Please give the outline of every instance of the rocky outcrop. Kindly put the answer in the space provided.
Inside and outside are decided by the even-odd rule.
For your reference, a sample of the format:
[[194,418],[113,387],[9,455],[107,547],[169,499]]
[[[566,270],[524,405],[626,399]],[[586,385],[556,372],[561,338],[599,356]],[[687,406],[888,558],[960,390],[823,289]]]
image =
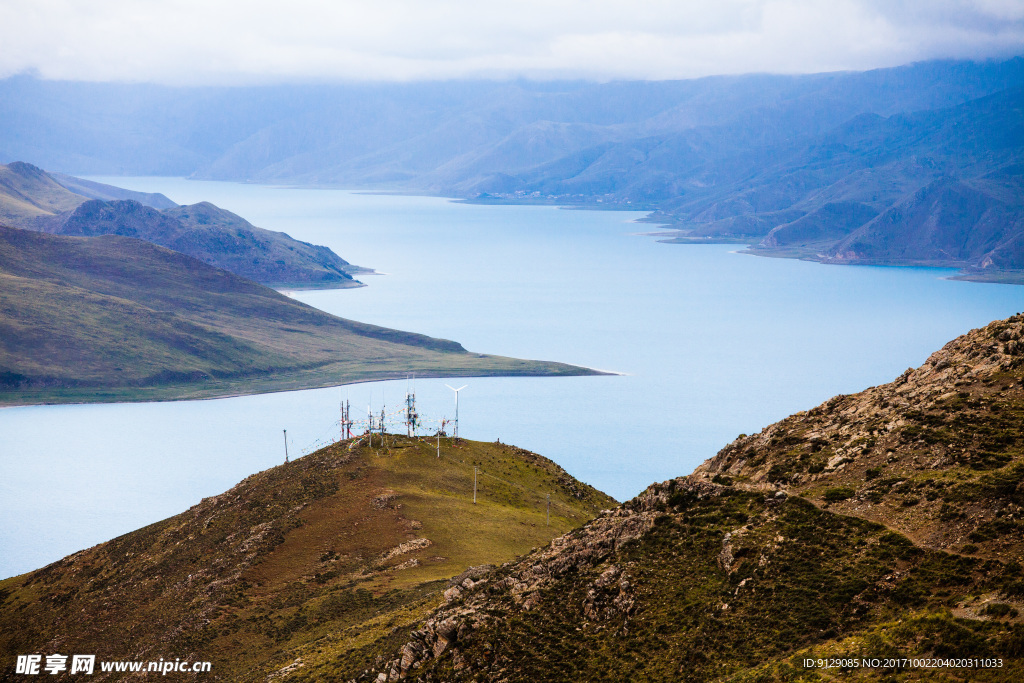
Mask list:
[[[444,603],[414,632],[395,657],[364,673],[353,681],[398,681],[428,661],[449,652],[457,663],[460,658],[458,646],[470,633],[489,625],[497,618],[507,618],[509,614],[493,615],[492,608],[495,596],[499,596],[512,613],[534,609],[540,603],[542,592],[567,575],[584,573],[597,567],[624,544],[640,537],[652,526],[656,517],[662,514],[671,492],[667,483],[651,487],[640,496],[619,508],[603,511],[599,517],[582,527],[552,541],[549,546],[535,551],[519,561],[498,567],[474,567],[452,580],[443,595]],[[630,577],[613,565],[603,570],[593,582],[584,607],[588,619],[596,621],[607,620],[614,615],[628,615],[633,607]],[[698,482],[693,489],[699,496],[715,491],[718,487]]]
[[1024,548],[1024,537],[1013,520],[1024,513],[1024,473],[1018,467],[1019,449],[1024,443],[1024,316],[1018,315],[970,332],[946,344],[918,368],[905,371],[895,381],[852,395],[838,396],[809,411],[798,413],[753,435],[741,437],[696,469],[693,478],[722,481],[749,490],[779,489],[804,496],[831,509],[877,521],[905,533],[922,545],[947,550],[970,542],[997,556]]

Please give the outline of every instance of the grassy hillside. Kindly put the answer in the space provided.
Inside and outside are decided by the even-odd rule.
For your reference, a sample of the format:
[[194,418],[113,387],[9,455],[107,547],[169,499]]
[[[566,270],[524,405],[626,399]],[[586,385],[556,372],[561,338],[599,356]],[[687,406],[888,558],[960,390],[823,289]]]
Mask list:
[[241,217],[207,202],[201,202],[193,205],[177,207],[163,211],[163,215],[177,220],[186,228],[162,245],[186,253],[207,263],[270,286],[285,285],[294,288],[338,287],[360,286],[352,275],[370,270],[347,263],[328,248],[296,240],[284,233],[262,229],[254,226]]
[[457,343],[341,319],[291,299],[265,287],[176,252],[140,240],[116,236],[74,238],[0,227],[0,404],[193,398],[323,386],[372,379],[403,377],[410,371],[422,376],[589,374],[588,370],[562,364],[522,360],[468,353]]
[[43,171],[31,165],[20,162],[14,162],[6,165],[0,165],[0,222],[7,224],[28,223],[37,218],[72,210],[87,199],[70,191]]
[[[892,383],[834,399],[732,443],[690,475],[651,486],[645,493],[518,561],[496,569],[428,614],[399,645],[382,639],[368,648],[380,658],[366,670],[329,654],[285,680],[351,679],[364,682],[401,674],[420,681],[802,681],[869,680],[1017,681],[1024,673],[1024,315],[965,334]],[[804,663],[819,658],[857,659],[857,666],[823,669]],[[941,659],[941,666],[894,662],[902,658]],[[864,658],[881,660],[876,667],[861,667]]]
[[161,194],[136,192],[60,174],[50,174],[30,164],[14,162],[0,167],[0,224],[71,236],[121,235],[145,240],[191,256],[211,265],[270,286],[297,288],[343,288],[363,286],[351,274],[369,270],[348,263],[328,248],[299,241],[284,233],[257,228],[241,217],[207,202],[181,207]]
[[[381,638],[396,639],[442,598],[452,576],[469,585],[492,564],[508,561],[591,518],[615,501],[571,477],[548,459],[512,446],[443,438],[439,458],[433,440],[376,435],[371,446],[364,438],[338,443],[290,463],[253,475],[223,494],[206,499],[184,513],[81,552],[39,570],[0,582],[0,680],[13,679],[13,655],[31,652],[95,652],[98,659],[177,657],[212,661],[215,680],[260,680],[285,667],[301,669],[305,658],[327,650],[348,652],[349,662],[360,662],[359,645]],[[478,467],[478,503],[473,503],[473,466]],[[546,495],[551,494],[550,525],[546,515]]]
[[90,199],[117,200],[131,200],[155,208],[171,208],[177,205],[161,194],[137,192],[59,174],[50,174],[30,164],[22,162],[13,162],[5,165],[0,165],[0,223],[33,229],[37,229],[54,216],[71,212]]

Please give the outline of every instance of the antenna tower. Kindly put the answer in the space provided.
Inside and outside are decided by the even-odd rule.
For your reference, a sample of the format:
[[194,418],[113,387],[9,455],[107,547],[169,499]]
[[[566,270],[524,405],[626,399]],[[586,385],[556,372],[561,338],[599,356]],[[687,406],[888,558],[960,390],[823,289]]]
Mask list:
[[407,436],[413,437],[419,424],[419,416],[416,410],[415,403],[415,389],[411,391],[407,390],[406,401],[406,414]]
[[353,424],[350,417],[350,408],[349,401],[345,400],[341,407],[341,414],[340,427],[341,431],[340,436],[342,440],[351,438],[351,428]]

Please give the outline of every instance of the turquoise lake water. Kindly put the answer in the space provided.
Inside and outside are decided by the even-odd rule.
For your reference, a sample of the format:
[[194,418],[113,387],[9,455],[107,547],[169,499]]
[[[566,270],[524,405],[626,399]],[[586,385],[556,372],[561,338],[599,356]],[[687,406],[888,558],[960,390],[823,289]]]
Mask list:
[[[441,199],[151,178],[99,178],[126,188],[162,192],[181,204],[207,200],[242,215],[255,224],[333,248],[341,257],[385,274],[364,276],[365,289],[292,293],[298,299],[343,317],[457,340],[472,351],[560,361],[624,373],[605,377],[418,379],[415,383],[419,411],[429,418],[453,417],[453,393],[443,385],[468,385],[459,399],[461,436],[513,443],[550,457],[575,476],[625,500],[650,483],[687,473],[740,433],[751,433],[793,412],[808,409],[838,393],[851,393],[890,380],[959,334],[1024,309],[1024,287],[949,281],[947,270],[836,266],[744,255],[727,245],[666,245],[639,234],[657,227],[633,222],[641,213],[562,210],[551,207],[468,205]],[[178,512],[283,459],[282,429],[287,429],[293,457],[337,437],[338,401],[347,396],[357,417],[368,407],[398,409],[408,383],[400,381],[205,401],[0,409],[0,577],[22,572]]]

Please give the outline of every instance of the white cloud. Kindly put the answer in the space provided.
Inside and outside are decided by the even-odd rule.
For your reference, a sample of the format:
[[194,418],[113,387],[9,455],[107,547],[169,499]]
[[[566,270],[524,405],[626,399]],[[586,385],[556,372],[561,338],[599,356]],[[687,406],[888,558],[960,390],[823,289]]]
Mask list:
[[0,77],[26,71],[60,79],[150,81],[169,83],[240,83],[294,80],[395,80],[506,76],[662,79],[757,71],[793,73],[886,66],[935,57],[1002,57],[1024,52],[1024,0],[719,0],[714,3],[673,0],[511,0],[481,4],[480,0],[334,0],[247,0],[0,0]]

